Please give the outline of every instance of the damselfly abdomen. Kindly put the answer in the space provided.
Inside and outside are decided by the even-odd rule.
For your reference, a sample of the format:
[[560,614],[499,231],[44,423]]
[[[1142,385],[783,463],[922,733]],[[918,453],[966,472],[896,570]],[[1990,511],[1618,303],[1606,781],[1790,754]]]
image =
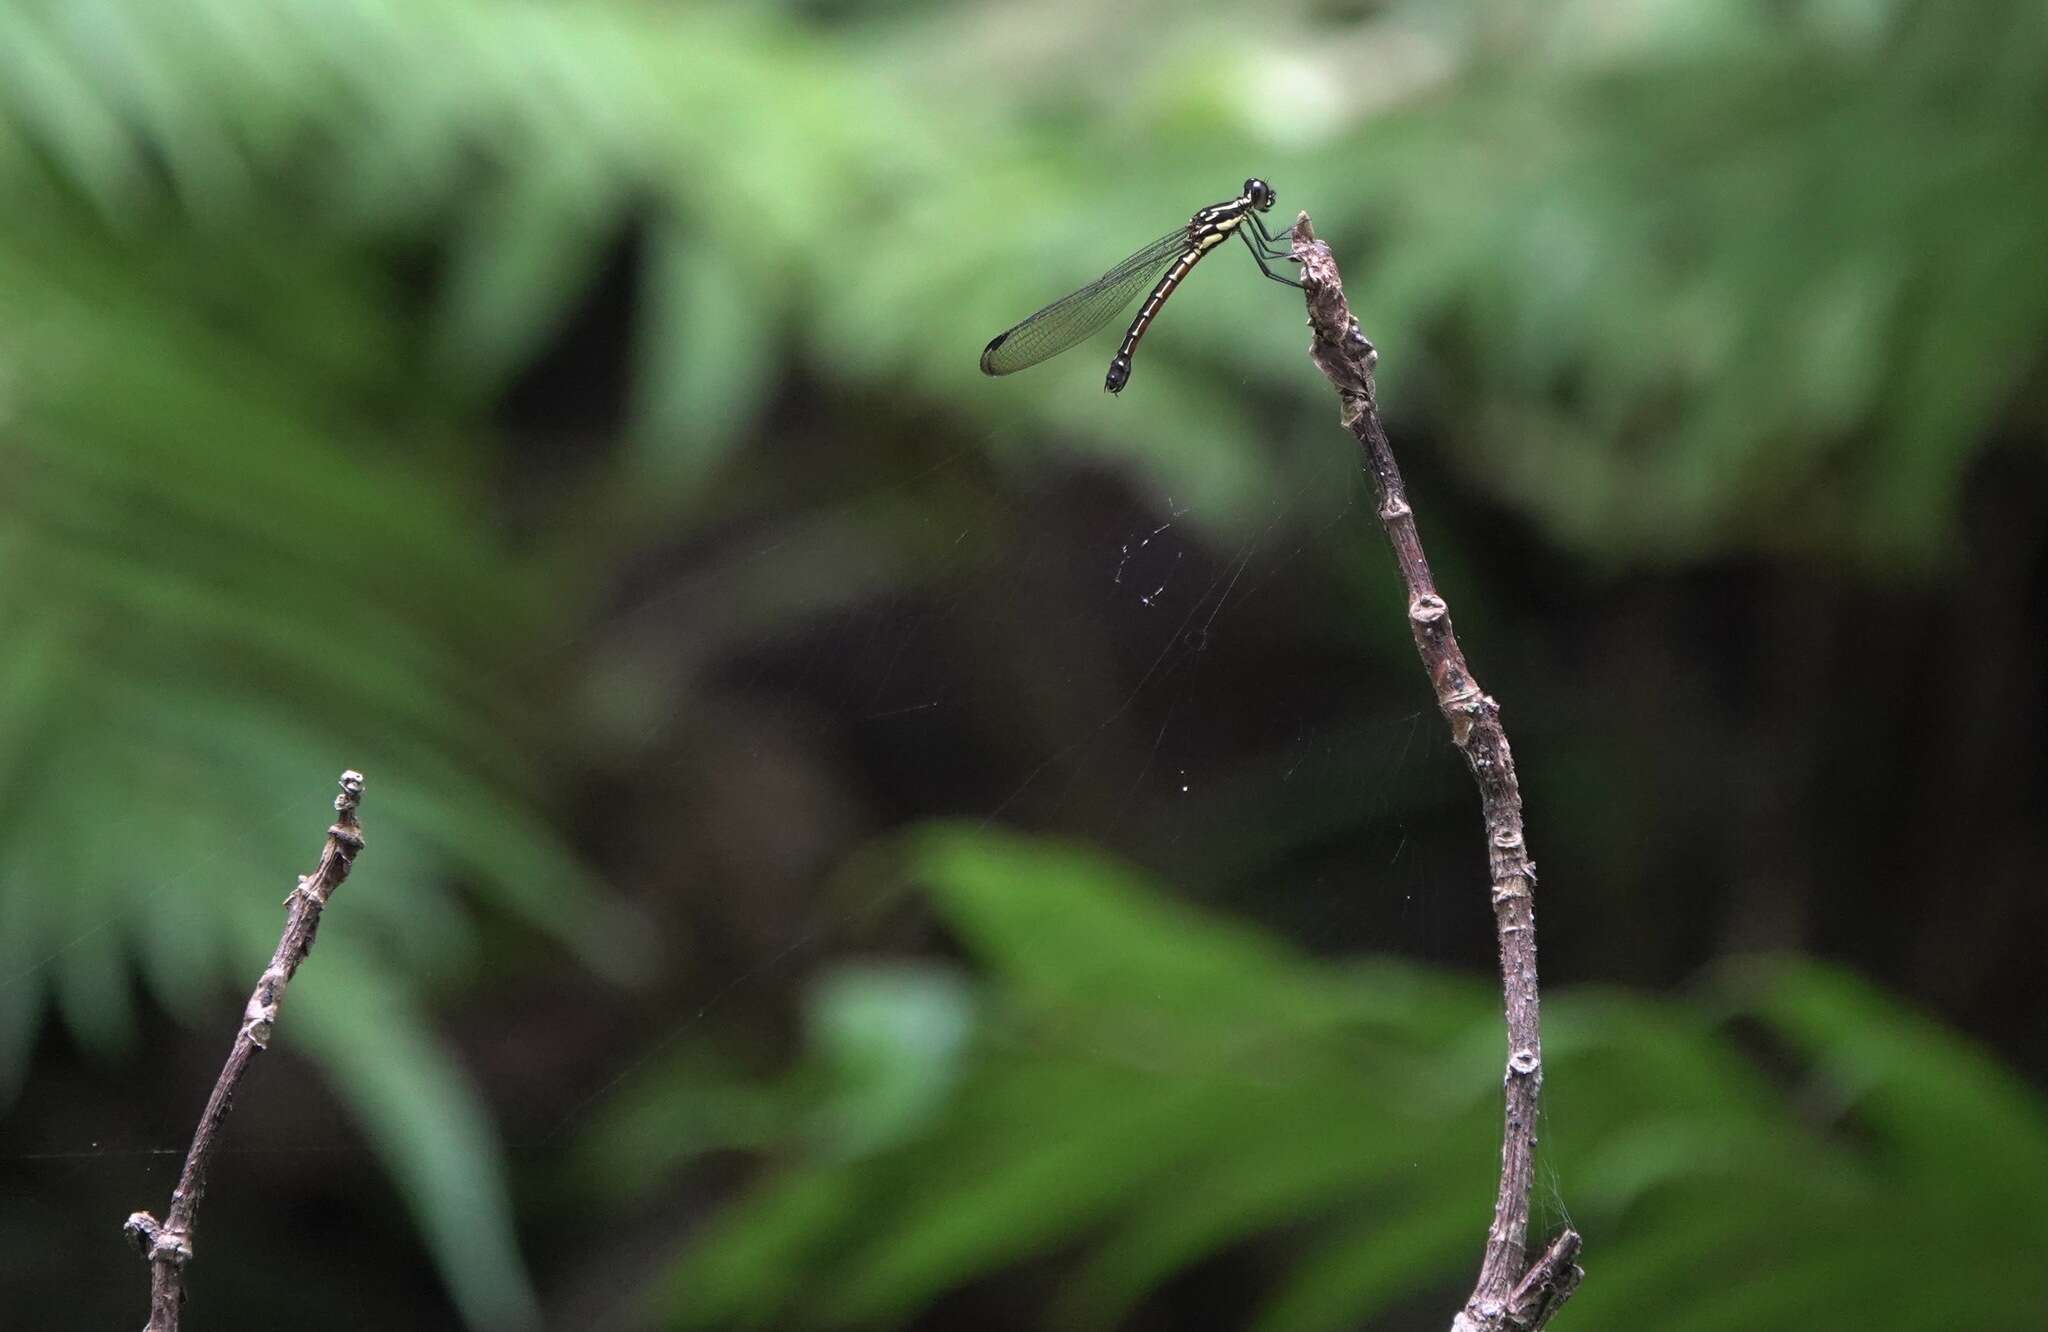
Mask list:
[[1276,195],[1265,181],[1251,177],[1238,197],[1199,210],[1186,225],[1147,245],[1091,283],[1040,310],[989,341],[980,358],[981,371],[992,376],[1008,374],[1036,364],[1074,346],[1119,313],[1149,282],[1152,292],[1133,319],[1105,377],[1105,390],[1115,394],[1127,385],[1136,348],[1167,299],[1203,257],[1235,234],[1243,240],[1266,277],[1298,288],[1300,284],[1270,268],[1269,260],[1289,257],[1258,215],[1273,208]]

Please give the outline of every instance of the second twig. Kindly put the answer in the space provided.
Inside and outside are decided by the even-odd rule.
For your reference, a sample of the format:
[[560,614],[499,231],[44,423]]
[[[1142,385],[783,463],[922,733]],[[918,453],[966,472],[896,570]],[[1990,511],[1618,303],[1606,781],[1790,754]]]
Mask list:
[[123,1227],[151,1265],[150,1316],[144,1332],[176,1332],[184,1300],[183,1268],[192,1258],[197,1209],[205,1194],[207,1171],[236,1089],[257,1052],[267,1048],[288,983],[312,947],[320,916],[331,894],[344,881],[363,842],[357,812],[364,780],[360,774],[349,770],[340,777],[341,793],[334,802],[336,814],[315,871],[301,878],[286,900],[287,919],[277,947],[248,1001],[238,1033],[200,1119],[167,1214],[161,1223],[149,1212],[132,1213]]

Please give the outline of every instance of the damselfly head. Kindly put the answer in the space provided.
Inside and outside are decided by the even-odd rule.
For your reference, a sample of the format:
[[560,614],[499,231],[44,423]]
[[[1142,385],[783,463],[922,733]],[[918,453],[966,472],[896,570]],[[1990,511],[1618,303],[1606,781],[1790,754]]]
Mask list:
[[1258,178],[1248,178],[1244,184],[1244,195],[1258,211],[1269,211],[1276,203],[1276,196],[1270,185]]

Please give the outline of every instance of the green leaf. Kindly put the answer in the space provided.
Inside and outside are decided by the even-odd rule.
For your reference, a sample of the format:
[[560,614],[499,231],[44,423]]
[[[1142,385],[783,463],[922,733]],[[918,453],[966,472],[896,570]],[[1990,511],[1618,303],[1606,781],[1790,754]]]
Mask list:
[[292,989],[280,1038],[302,1041],[331,1073],[335,1093],[347,1102],[393,1168],[415,1220],[471,1326],[513,1329],[539,1326],[539,1308],[517,1247],[500,1146],[476,1091],[431,1038],[395,979],[366,962],[331,922],[322,928],[321,948]]
[[1335,1233],[1299,1264],[1253,1325],[1261,1332],[1326,1332],[1353,1327],[1400,1296],[1434,1281],[1451,1279],[1461,1261],[1476,1269],[1471,1240],[1475,1227],[1484,1233],[1485,1201],[1460,1197],[1445,1188],[1429,1199],[1404,1199],[1402,1205],[1353,1223]]
[[593,278],[603,246],[617,226],[609,184],[584,157],[566,153],[537,155],[524,171],[479,200],[453,246],[439,333],[441,357],[451,373],[486,394],[499,392],[508,378],[528,361],[567,318]]
[[[1116,1326],[1177,1272],[1266,1235],[1302,1256],[1263,1300],[1261,1328],[1345,1328],[1415,1300],[1462,1300],[1483,1247],[1498,1161],[1500,1040],[1496,1001],[1481,984],[1378,961],[1335,972],[1238,927],[1163,901],[1132,871],[1075,846],[941,824],[897,847],[989,977],[959,1077],[882,1148],[856,1159],[786,1143],[783,1166],[679,1264],[665,1306],[690,1325],[859,1326],[901,1320],[947,1291],[1025,1260],[1078,1251],[1051,1318],[1059,1326]],[[1975,1053],[1843,976],[1811,964],[1778,963],[1731,975],[1691,1001],[1592,990],[1549,994],[1539,1187],[1588,1237],[1588,1279],[1570,1314],[1593,1325],[1641,1326],[1676,1317],[1700,1332],[1774,1324],[1823,1310],[1851,1325],[1924,1329],[1989,1323],[2038,1294],[2026,1257],[2042,1247],[2044,1196],[2032,1173],[2042,1106]],[[1816,1059],[1821,1078],[1787,1081],[1728,1017],[1760,1017]],[[807,1066],[781,1084],[791,1109],[811,1104],[821,1082]],[[1816,1105],[1879,1131],[1835,1134]]]
[[1834,1103],[1882,1136],[1886,1165],[1922,1176],[1915,1183],[1934,1199],[1951,1198],[1949,1225],[1998,1216],[1997,1226],[2010,1227],[2018,1216],[2032,1217],[2032,1234],[2048,1245],[2048,1109],[2022,1081],[1983,1052],[1847,974],[1789,958],[1728,966],[1722,986],[1741,1010],[1763,1017],[1814,1064]]
[[1070,1000],[1135,1003],[1175,1011],[1270,1011],[1320,999],[1292,968],[1287,952],[1271,941],[1209,921],[1149,893],[1125,869],[1089,850],[963,827],[939,825],[919,835],[907,848],[909,869],[973,948],[1013,984]]
[[713,232],[672,218],[655,227],[648,239],[647,310],[640,333],[635,393],[640,467],[667,492],[686,494],[704,482],[755,419],[767,391],[772,362],[773,307],[764,310],[752,266],[734,258],[740,251]]
[[961,1073],[961,1059],[974,1023],[972,995],[961,978],[936,968],[838,968],[808,994],[808,1037],[812,1056],[821,1066],[828,1088],[815,1110],[814,1132],[829,1151],[851,1157],[873,1153],[917,1136],[947,1101]]

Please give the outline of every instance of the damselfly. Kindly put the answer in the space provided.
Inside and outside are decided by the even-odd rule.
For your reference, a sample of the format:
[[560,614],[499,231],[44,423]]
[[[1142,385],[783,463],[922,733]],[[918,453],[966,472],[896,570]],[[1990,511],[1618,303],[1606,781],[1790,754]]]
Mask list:
[[979,358],[982,371],[991,376],[1009,374],[1036,364],[1074,346],[1119,313],[1150,282],[1152,292],[1131,323],[1105,377],[1105,390],[1118,394],[1127,384],[1137,346],[1166,300],[1199,261],[1235,233],[1243,240],[1266,277],[1299,288],[1299,283],[1271,269],[1267,261],[1289,257],[1258,215],[1273,208],[1276,196],[1266,181],[1251,177],[1238,197],[1199,210],[1184,226],[1146,246],[1086,286],[1041,309],[990,341]]

